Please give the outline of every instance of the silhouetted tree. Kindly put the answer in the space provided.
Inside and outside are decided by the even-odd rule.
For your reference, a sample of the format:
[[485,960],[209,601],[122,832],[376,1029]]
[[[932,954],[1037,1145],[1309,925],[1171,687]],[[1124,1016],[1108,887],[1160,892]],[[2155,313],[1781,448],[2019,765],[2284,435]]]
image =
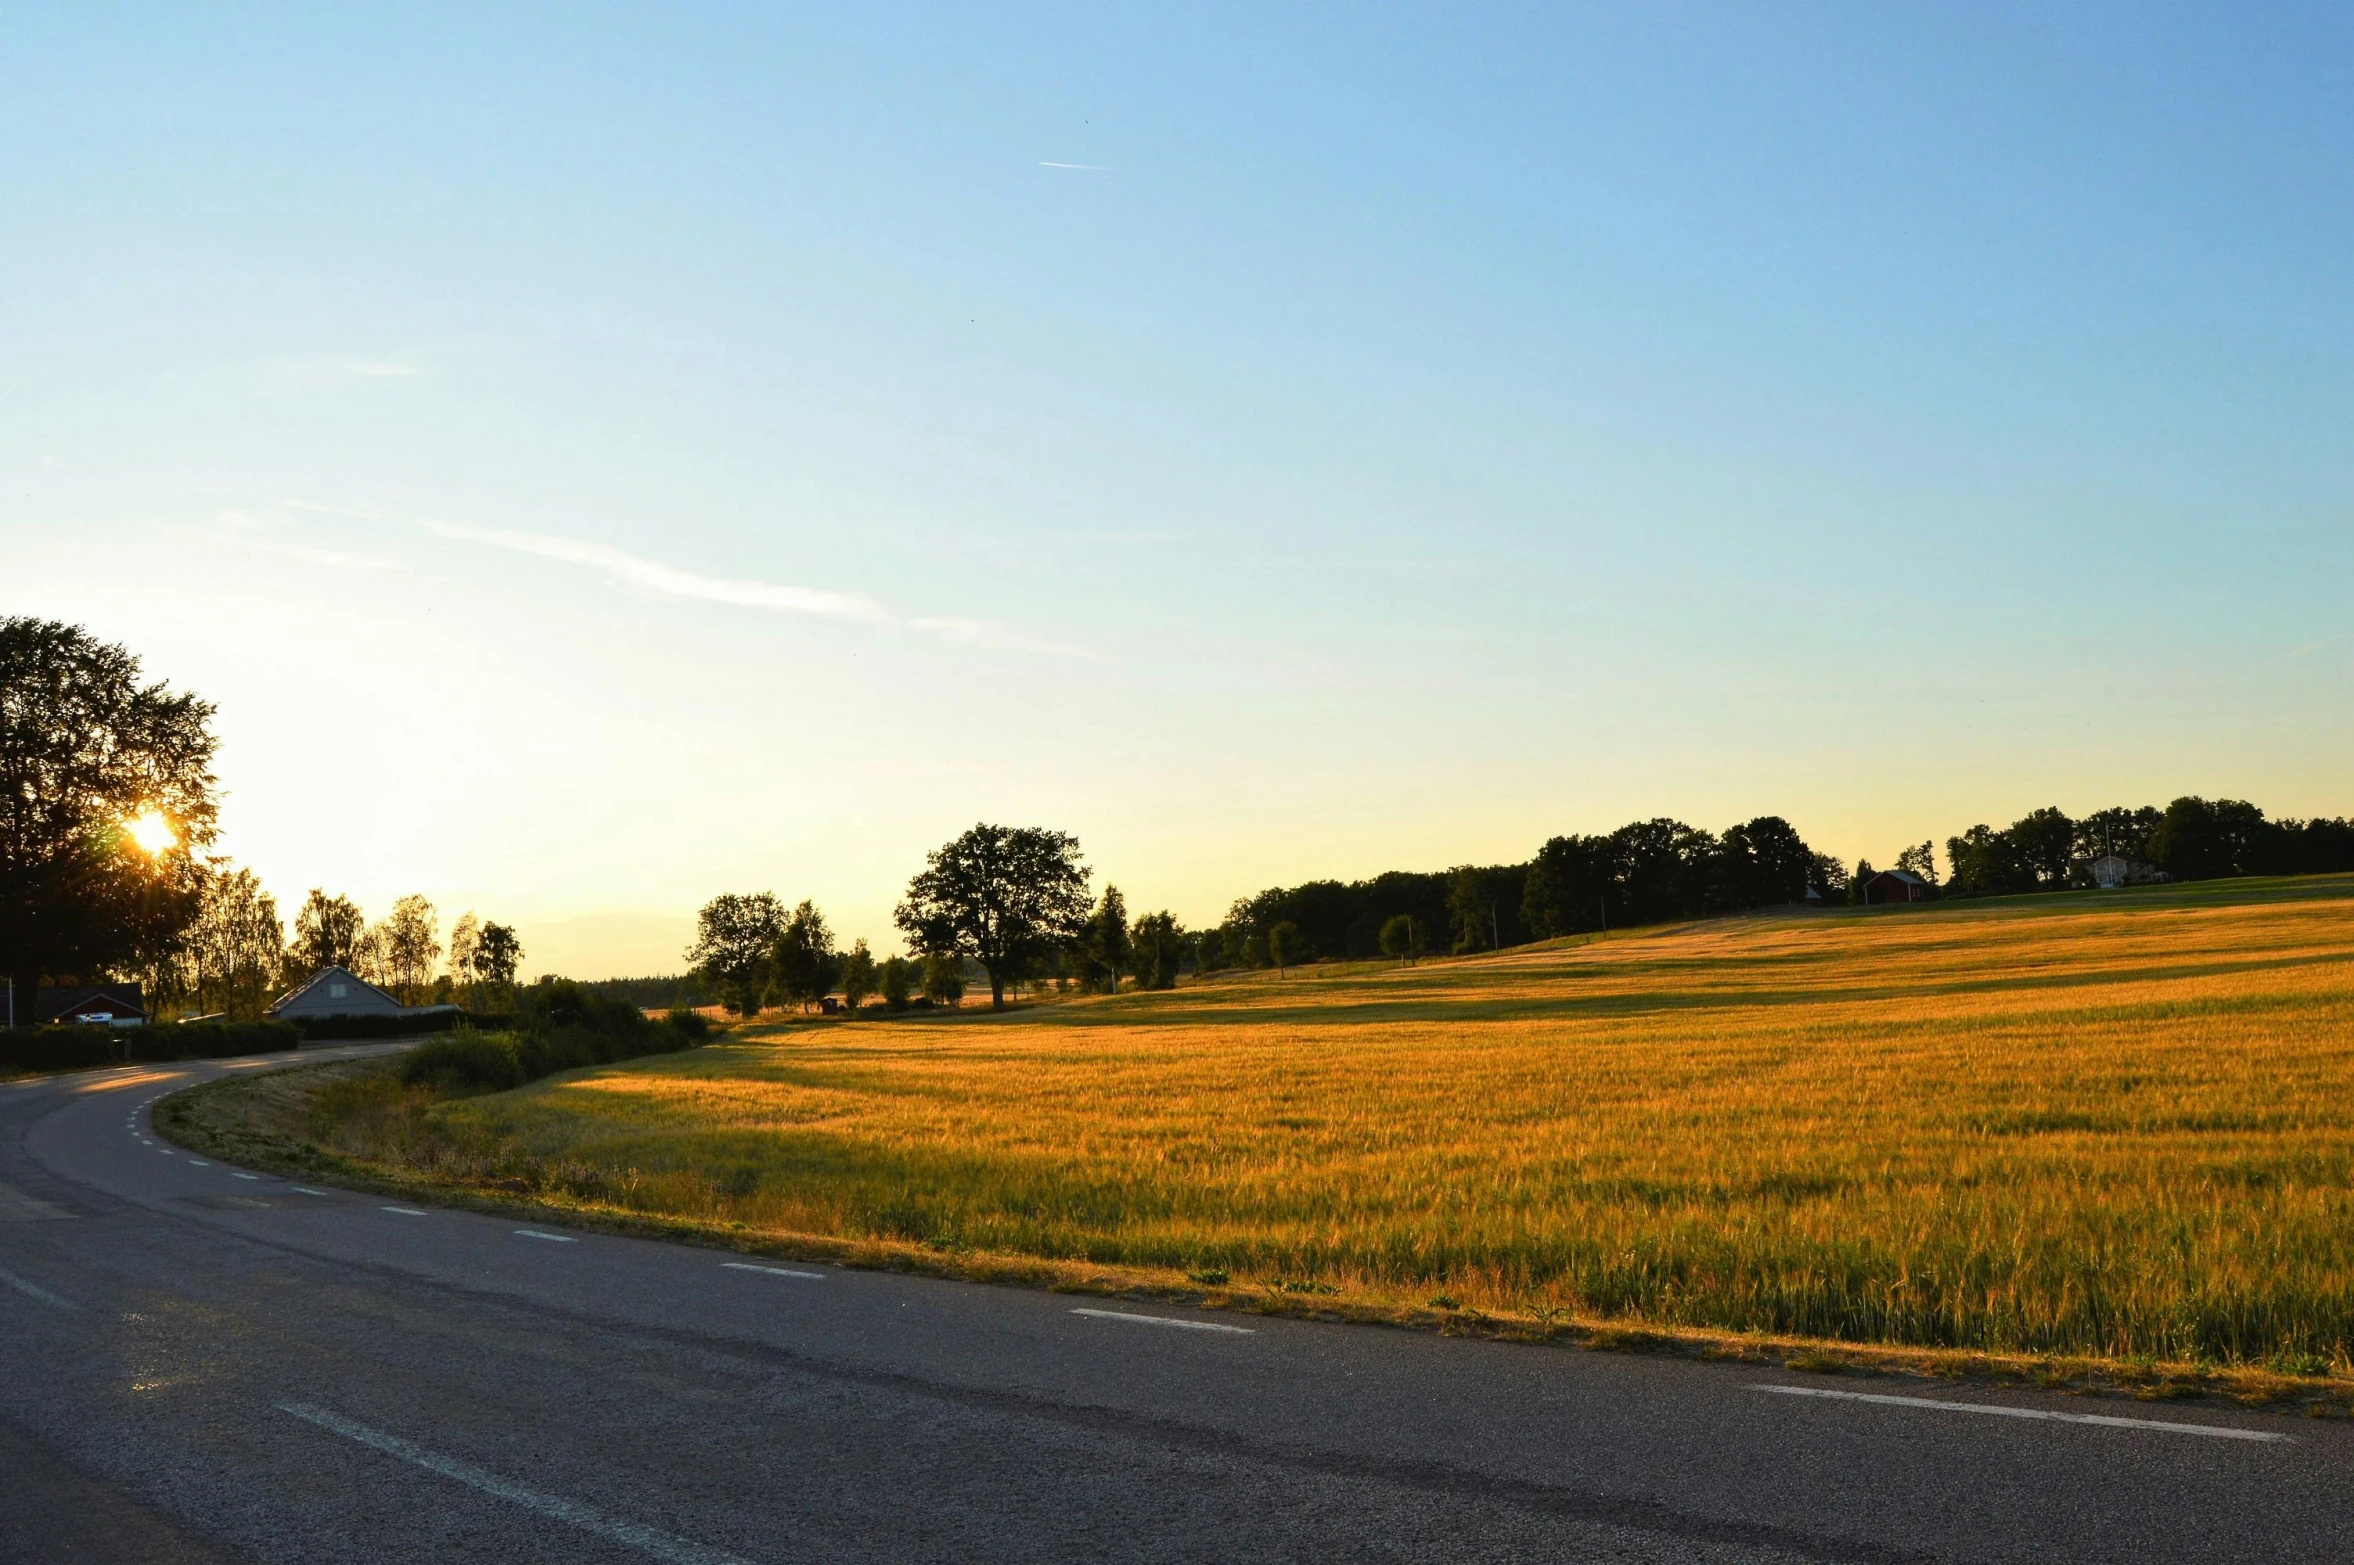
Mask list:
[[293,942],[288,955],[296,977],[307,977],[325,966],[339,966],[354,971],[367,923],[359,907],[344,896],[328,897],[321,888],[313,887],[296,917]]
[[1379,940],[1382,954],[1396,958],[1404,965],[1409,964],[1423,951],[1423,937],[1420,929],[1410,916],[1401,914],[1389,919],[1381,928]]
[[[0,955],[20,997],[20,1015],[44,979],[103,978],[116,968],[163,956],[200,911],[204,876],[194,854],[214,839],[216,811],[211,704],[156,682],[143,684],[139,660],[126,650],[62,623],[19,617],[0,619]],[[160,816],[174,840],[142,847],[129,828],[134,819]]]
[[1297,924],[1287,920],[1275,924],[1265,933],[1268,960],[1279,968],[1279,977],[1302,957],[1302,932]]
[[805,1009],[821,1001],[835,983],[839,962],[830,930],[821,912],[806,898],[786,916],[771,952],[769,971],[781,1001]]
[[878,982],[877,967],[865,940],[860,937],[841,960],[840,981],[846,1007],[855,1013],[876,990]]
[[1132,928],[1132,944],[1134,965],[1140,986],[1147,989],[1166,990],[1176,986],[1186,942],[1186,936],[1172,915],[1165,910],[1140,916]]
[[515,999],[514,991],[520,963],[525,952],[513,927],[486,921],[481,928],[474,955],[473,970],[477,983],[497,999],[502,1006],[511,1007]]
[[284,971],[285,934],[274,902],[249,869],[209,873],[201,910],[182,940],[188,988],[200,1013],[222,1013],[237,1019],[259,1019]]
[[1006,828],[981,823],[930,855],[927,868],[915,877],[894,916],[899,928],[924,952],[966,954],[981,964],[989,978],[993,1008],[1003,1008],[1005,987],[1028,975],[1051,950],[1076,940],[1091,910],[1077,841],[1066,834],[1038,828]]
[[925,956],[922,969],[923,993],[933,1004],[953,1007],[960,1005],[965,988],[965,957],[956,951],[932,951]]
[[725,894],[714,898],[698,914],[698,938],[686,953],[686,958],[739,1016],[755,1015],[768,973],[767,966],[785,922],[785,911],[773,893]]
[[1120,977],[1132,967],[1132,944],[1124,898],[1116,886],[1107,886],[1100,902],[1087,919],[1077,942],[1076,953],[1080,975],[1089,988],[1116,992]]
[[379,931],[383,970],[404,1004],[420,1003],[432,978],[434,967],[442,949],[438,936],[438,919],[432,903],[420,894],[400,897]]
[[880,991],[886,1010],[897,1013],[908,1010],[917,977],[917,965],[905,957],[895,955],[885,960],[880,970]]

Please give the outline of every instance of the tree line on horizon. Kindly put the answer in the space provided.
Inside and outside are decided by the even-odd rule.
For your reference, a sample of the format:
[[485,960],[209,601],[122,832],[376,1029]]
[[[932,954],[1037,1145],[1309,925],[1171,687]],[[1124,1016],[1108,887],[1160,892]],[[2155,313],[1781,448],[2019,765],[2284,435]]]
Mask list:
[[[979,825],[931,853],[894,915],[915,956],[877,960],[862,939],[841,950],[816,907],[761,893],[715,898],[699,920],[692,981],[737,1007],[880,996],[887,1005],[955,1004],[977,975],[997,1004],[1026,984],[1085,990],[1172,986],[1180,976],[1319,960],[1478,952],[1544,938],[1734,912],[1802,900],[1852,901],[1875,872],[1815,853],[1783,817],[1761,815],[1718,834],[1664,817],[1632,822],[1607,834],[1554,836],[1526,862],[1280,886],[1237,901],[1217,926],[1188,931],[1166,909],[1132,918],[1116,885],[1092,896],[1076,840],[1058,831]],[[462,915],[444,944],[432,904],[414,895],[372,925],[349,900],[313,888],[289,940],[274,903],[252,874],[210,851],[218,830],[211,703],[143,678],[137,657],[70,624],[0,617],[0,963],[14,988],[139,977],[153,1009],[255,1015],[277,989],[325,965],[340,965],[408,1000],[510,1001],[522,949],[511,927]],[[2052,807],[2000,828],[1979,824],[1947,839],[1945,880],[1930,841],[1904,848],[1894,865],[1956,896],[2012,894],[2086,884],[2091,862],[2112,855],[2174,880],[2354,870],[2354,823],[2335,818],[2273,820],[2247,801],[2184,796],[2163,807],[2116,807],[2075,820]],[[142,815],[169,821],[170,843],[146,844],[134,828]]]
[[[1131,921],[1116,885],[1088,903],[1075,841],[1055,833],[1029,833],[1062,846],[1049,856],[1060,912],[994,965],[941,921],[939,862],[918,878],[898,919],[918,955],[876,963],[863,940],[837,954],[822,915],[807,900],[790,910],[769,893],[717,898],[702,914],[693,975],[744,1015],[765,1004],[815,1005],[838,989],[853,1010],[878,994],[891,1009],[958,1002],[972,966],[1000,979],[994,998],[1024,983],[1084,992],[1173,986],[1180,976],[1379,957],[1408,961],[1430,952],[1473,954],[1544,939],[1791,905],[1854,904],[1877,873],[1868,858],[1850,867],[1813,849],[1784,817],[1760,816],[1716,833],[1665,817],[1632,822],[1606,834],[1554,836],[1528,862],[1306,882],[1238,899],[1218,926],[1189,931],[1164,910]],[[2330,818],[2270,820],[2252,803],[2185,796],[2164,807],[2111,807],[2075,821],[2056,808],[2039,809],[2000,831],[1981,824],[1946,840],[1950,879],[1942,879],[1932,842],[1905,847],[1892,864],[1946,895],[1966,897],[2091,887],[2090,864],[2111,854],[2173,880],[2354,870],[2354,822]]]

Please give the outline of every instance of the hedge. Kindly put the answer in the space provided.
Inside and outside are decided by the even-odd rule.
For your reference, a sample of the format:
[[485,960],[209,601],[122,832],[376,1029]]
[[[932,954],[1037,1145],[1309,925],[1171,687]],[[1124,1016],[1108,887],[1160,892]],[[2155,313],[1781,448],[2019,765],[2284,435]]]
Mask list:
[[0,1068],[35,1071],[60,1071],[112,1065],[121,1062],[119,1037],[113,1029],[101,1026],[76,1025],[31,1027],[0,1031]]
[[694,1047],[712,1035],[708,1022],[692,1012],[674,1012],[659,1022],[647,1019],[637,1008],[567,981],[535,984],[512,1031],[465,1031],[421,1045],[402,1060],[399,1073],[404,1081],[452,1091],[501,1091],[559,1072]]
[[75,1070],[121,1064],[229,1057],[294,1049],[303,1041],[299,1029],[282,1022],[210,1022],[159,1024],[117,1029],[101,1025],[69,1025],[0,1030],[0,1068],[39,1071]]
[[352,1016],[306,1017],[291,1019],[305,1041],[360,1041],[408,1037],[455,1030],[464,1018],[458,1011],[438,1011],[424,1014],[388,1014]]
[[207,1021],[147,1026],[123,1031],[122,1038],[129,1060],[140,1062],[219,1058],[297,1049],[304,1040],[299,1029],[282,1021]]

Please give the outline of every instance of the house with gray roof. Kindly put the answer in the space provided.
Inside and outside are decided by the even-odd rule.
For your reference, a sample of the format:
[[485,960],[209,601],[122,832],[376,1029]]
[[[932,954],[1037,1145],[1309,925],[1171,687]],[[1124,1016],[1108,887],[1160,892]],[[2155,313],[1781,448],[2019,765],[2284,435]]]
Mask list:
[[408,1007],[384,990],[357,977],[344,967],[332,965],[321,968],[311,979],[270,1005],[268,1015],[291,1022],[312,1019],[418,1015],[425,1012],[456,1011],[455,1007]]

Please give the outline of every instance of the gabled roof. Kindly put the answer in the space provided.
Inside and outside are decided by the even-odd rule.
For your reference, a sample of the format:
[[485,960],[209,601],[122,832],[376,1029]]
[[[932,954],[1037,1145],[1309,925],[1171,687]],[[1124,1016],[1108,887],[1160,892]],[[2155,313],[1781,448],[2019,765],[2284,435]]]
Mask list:
[[1874,878],[1892,878],[1909,885],[1926,886],[1927,882],[1919,876],[1909,871],[1893,869],[1879,872]]
[[40,1021],[53,1021],[75,1015],[107,1011],[116,1016],[134,1016],[143,1020],[147,1017],[141,985],[134,983],[73,986],[42,986],[35,998],[33,1007]]
[[342,966],[330,965],[321,968],[307,981],[274,1002],[268,1009],[268,1014],[275,1015],[317,990],[324,994],[324,986],[331,982],[354,986],[381,1001],[386,1006],[402,1010],[401,1002],[385,991],[361,979]]

